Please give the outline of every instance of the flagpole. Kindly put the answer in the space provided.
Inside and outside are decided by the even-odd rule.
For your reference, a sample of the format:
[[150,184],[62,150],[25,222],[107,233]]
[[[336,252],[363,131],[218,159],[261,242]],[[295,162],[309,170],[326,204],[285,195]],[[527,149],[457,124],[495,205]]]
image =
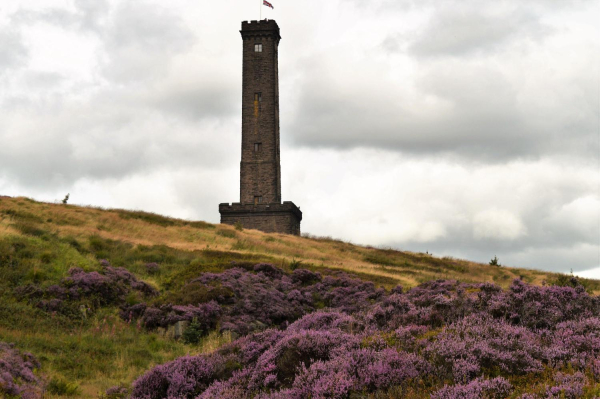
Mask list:
[[264,0],[259,0],[259,2],[260,6],[259,4],[260,16],[259,21],[262,20],[262,1]]

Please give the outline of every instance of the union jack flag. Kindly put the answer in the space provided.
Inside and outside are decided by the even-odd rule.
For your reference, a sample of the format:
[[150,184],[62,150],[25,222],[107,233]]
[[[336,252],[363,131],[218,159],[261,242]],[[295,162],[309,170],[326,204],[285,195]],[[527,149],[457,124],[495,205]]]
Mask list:
[[263,5],[264,5],[273,9],[274,9],[273,5],[267,1],[265,0],[263,0]]

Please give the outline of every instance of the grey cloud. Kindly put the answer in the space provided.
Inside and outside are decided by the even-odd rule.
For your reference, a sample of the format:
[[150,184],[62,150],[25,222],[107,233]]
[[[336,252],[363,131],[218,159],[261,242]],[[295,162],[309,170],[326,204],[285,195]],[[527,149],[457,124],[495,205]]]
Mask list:
[[[394,242],[388,244],[394,247],[433,253],[438,256],[448,255],[486,262],[497,254],[502,264],[513,266],[564,272],[568,271],[567,267],[576,271],[582,271],[595,267],[597,260],[597,245],[600,238],[595,221],[589,222],[584,221],[585,216],[568,214],[561,218],[561,209],[594,191],[592,186],[580,180],[562,188],[567,182],[553,186],[550,192],[540,192],[538,197],[527,196],[523,200],[526,204],[521,216],[526,232],[511,239],[478,237],[474,235],[472,220],[461,224],[445,221],[446,235],[426,243],[416,241]],[[543,186],[542,182],[531,183]]]
[[[486,0],[446,0],[442,1],[438,0],[374,0],[367,2],[360,0],[344,0],[345,2],[353,4],[358,8],[372,10],[376,13],[403,12],[408,10],[421,9],[431,9],[432,7],[451,6],[457,7],[466,6],[477,9],[489,6],[493,4]],[[567,8],[579,6],[583,4],[592,4],[595,0],[530,0],[526,2],[518,0],[509,0],[501,2],[504,5],[512,5],[532,7],[540,9],[552,9],[559,10]]]
[[[290,123],[291,135],[296,142],[303,145],[350,148],[363,146],[384,148],[421,153],[455,152],[464,155],[477,155],[487,158],[502,158],[512,155],[524,155],[533,143],[524,132],[524,123],[514,105],[514,93],[502,81],[502,75],[489,71],[480,71],[459,76],[431,71],[422,80],[427,81],[425,89],[447,100],[452,108],[446,112],[436,111],[422,113],[395,96],[393,87],[386,90],[384,83],[366,91],[364,87],[342,91],[332,88],[315,73],[302,84],[296,118]],[[451,96],[454,91],[456,98]]]
[[[174,126],[172,119],[153,109],[131,100],[125,92],[111,92],[98,96],[88,104],[82,106],[70,100],[57,107],[48,108],[44,105],[30,100],[6,101],[11,104],[10,117],[0,119],[0,139],[4,143],[0,148],[0,169],[11,180],[25,186],[48,187],[67,186],[82,178],[95,179],[123,178],[143,172],[147,173],[165,168],[177,169],[192,166],[201,166],[207,170],[218,168],[228,162],[231,150],[212,138],[213,134],[222,135],[223,127],[216,129],[212,120],[178,121]],[[235,140],[236,129],[230,129],[231,141]],[[230,122],[225,118],[218,120],[227,126]]]
[[156,93],[150,98],[146,97],[145,101],[150,105],[162,111],[185,117],[191,120],[198,120],[206,118],[215,119],[238,116],[238,111],[241,107],[241,103],[238,98],[238,90],[232,86],[230,81],[223,77],[221,81],[216,84],[203,81],[195,82],[191,82],[184,87],[174,87],[168,88],[161,92]]
[[27,61],[28,51],[19,32],[15,29],[8,29],[10,28],[0,26],[0,76],[10,69],[23,65]]
[[94,31],[99,31],[102,27],[102,23],[109,11],[110,7],[108,0],[95,0],[91,1],[87,0],[75,0],[75,6],[80,14],[79,23],[82,28]]
[[76,29],[84,32],[89,31],[99,33],[101,29],[103,21],[109,12],[110,6],[107,0],[96,0],[92,1],[86,0],[76,0],[74,4],[76,11],[74,12],[61,8],[53,7],[40,11],[36,11],[29,9],[20,9],[11,16],[11,21],[17,25],[29,25],[42,22],[68,29]]
[[596,119],[590,105],[595,103],[594,96],[586,89],[594,85],[595,78],[587,72],[560,82],[548,81],[544,89],[552,96],[548,98],[530,93],[524,93],[519,81],[511,80],[500,66],[476,62],[468,63],[456,60],[431,60],[421,66],[413,83],[416,94],[411,97],[403,96],[403,85],[389,82],[389,78],[368,65],[357,65],[356,70],[345,70],[338,79],[330,79],[338,67],[323,58],[303,65],[305,74],[295,93],[298,100],[292,117],[286,127],[295,143],[306,146],[340,148],[372,147],[421,154],[458,156],[480,162],[500,162],[508,159],[537,158],[543,155],[555,155],[592,158],[596,156],[589,142],[593,139]]
[[525,39],[538,40],[552,31],[549,27],[542,25],[538,16],[525,9],[519,8],[492,13],[479,10],[475,8],[452,5],[438,9],[428,24],[417,36],[410,46],[409,51],[413,54],[421,57],[440,56],[461,56],[494,52],[511,41],[517,39],[521,41]]
[[114,16],[109,23],[104,43],[107,59],[102,69],[104,76],[118,83],[136,82],[164,76],[168,72],[173,56],[178,54],[190,48],[195,42],[196,38],[179,17],[167,9],[140,2],[127,1],[118,6],[114,12]]
[[[170,11],[152,4],[129,1],[120,3],[109,14],[106,2],[77,1],[75,12],[58,9],[36,12],[24,9],[12,17],[14,24],[26,29],[28,24],[43,22],[57,25],[69,31],[84,30],[93,33],[100,42],[97,53],[103,63],[97,71],[114,82],[96,79],[86,82],[76,82],[53,72],[23,69],[11,79],[26,90],[4,95],[0,100],[0,106],[5,117],[0,120],[0,139],[5,144],[0,147],[0,168],[7,179],[23,186],[47,187],[68,186],[80,179],[121,179],[141,173],[149,173],[166,168],[173,170],[194,166],[212,170],[228,160],[230,150],[213,139],[215,135],[231,135],[233,142],[239,130],[231,119],[235,109],[234,90],[225,74],[218,80],[209,70],[200,70],[194,75],[170,76],[174,56],[186,57],[196,39],[180,18]],[[224,130],[231,124],[230,133]],[[81,102],[82,94],[87,99]]]

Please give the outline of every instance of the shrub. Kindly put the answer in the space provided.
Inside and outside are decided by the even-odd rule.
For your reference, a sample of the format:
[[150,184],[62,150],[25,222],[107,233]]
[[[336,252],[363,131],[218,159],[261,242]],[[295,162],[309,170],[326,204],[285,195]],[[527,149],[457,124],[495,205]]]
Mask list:
[[79,395],[80,391],[78,384],[72,382],[68,382],[61,379],[53,378],[48,384],[47,389],[49,393],[57,395],[66,396],[70,396]]
[[583,373],[579,372],[572,374],[566,374],[559,372],[554,376],[554,380],[557,385],[555,386],[546,388],[546,398],[553,399],[575,399],[583,396],[583,389],[587,382],[587,378]]
[[154,368],[134,382],[131,397],[133,399],[153,399],[174,398],[194,398],[205,390],[211,382],[221,377],[228,376],[228,368],[227,359],[218,355],[213,355],[209,357],[193,357],[187,356]]
[[152,263],[146,263],[145,265],[145,269],[148,274],[153,275],[158,274],[160,270],[160,268],[158,264],[154,262],[150,262]]
[[485,370],[491,371],[497,369],[506,374],[525,374],[543,370],[541,341],[536,334],[525,328],[511,325],[504,321],[495,320],[486,315],[473,315],[452,324],[445,328],[425,350],[425,354],[440,371],[446,375],[451,375],[457,381],[466,382],[479,375]]
[[[190,359],[161,368],[157,367],[136,381],[141,398],[156,397],[141,388],[151,373],[165,394],[172,388],[176,397],[221,398],[312,398],[385,397],[396,395],[403,397],[436,389],[433,398],[495,398],[511,396],[513,390],[506,377],[515,378],[521,391],[521,381],[532,380],[537,393],[522,397],[533,398],[538,393],[551,397],[576,397],[589,383],[583,372],[591,379],[600,375],[600,333],[599,302],[580,288],[564,287],[534,287],[517,280],[506,292],[493,284],[467,284],[443,280],[431,281],[405,292],[400,287],[387,293],[341,272],[327,277],[299,268],[289,275],[271,265],[262,264],[251,266],[245,264],[219,273],[204,273],[190,282],[206,289],[227,288],[232,294],[226,301],[214,302],[220,310],[203,318],[193,312],[194,306],[182,306],[201,323],[208,319],[223,329],[248,334],[209,355],[201,355],[193,361],[205,364],[199,371],[185,365]],[[184,316],[174,306],[154,308],[139,303],[130,309],[145,320],[155,319],[158,325]],[[174,377],[181,368],[185,368],[186,385]],[[316,311],[322,304],[330,308]],[[570,369],[573,374],[558,374]]]
[[204,330],[202,328],[202,324],[198,322],[197,318],[194,318],[187,328],[183,331],[182,338],[184,343],[194,345],[199,343],[201,338],[204,334]]
[[289,265],[290,270],[294,271],[300,267],[303,261],[297,260],[294,258],[293,258]]
[[15,348],[14,345],[3,342],[0,342],[0,396],[9,396],[20,397],[26,399],[32,399],[40,397],[43,389],[43,380],[34,373],[41,367],[40,364],[34,356],[28,353],[22,353]]
[[463,399],[480,398],[499,399],[506,398],[512,392],[512,386],[507,380],[501,377],[498,377],[490,380],[480,379],[474,380],[468,384],[451,386],[445,386],[431,395],[431,399]]

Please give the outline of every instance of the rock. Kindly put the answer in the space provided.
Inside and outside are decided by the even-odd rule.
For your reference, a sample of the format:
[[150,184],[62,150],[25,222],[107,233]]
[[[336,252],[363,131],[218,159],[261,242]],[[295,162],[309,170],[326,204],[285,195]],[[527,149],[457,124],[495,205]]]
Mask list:
[[174,324],[169,326],[165,333],[165,337],[177,340],[180,338],[185,330],[189,325],[189,321],[179,321]]

